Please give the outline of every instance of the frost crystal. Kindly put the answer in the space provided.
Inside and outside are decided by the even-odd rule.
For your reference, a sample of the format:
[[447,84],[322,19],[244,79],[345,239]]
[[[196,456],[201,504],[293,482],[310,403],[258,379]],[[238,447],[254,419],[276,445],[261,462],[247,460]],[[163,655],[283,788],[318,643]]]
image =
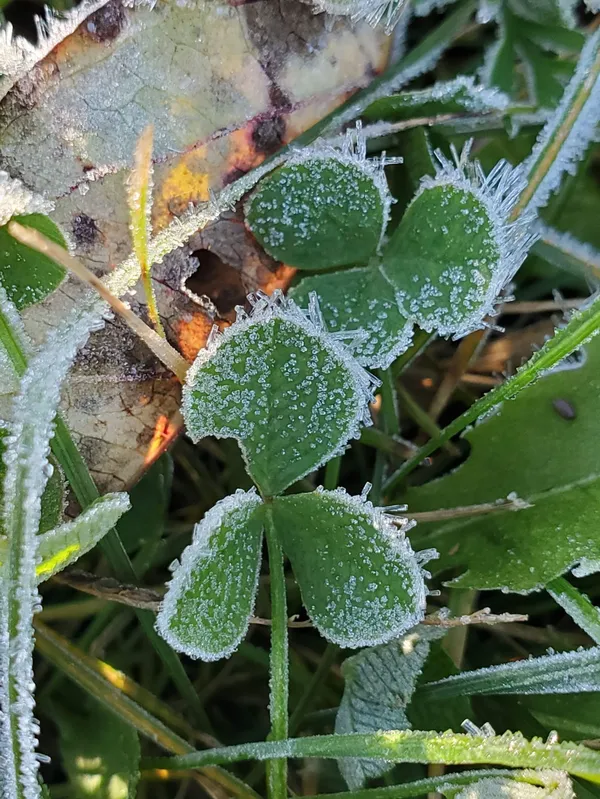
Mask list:
[[[511,213],[526,183],[522,169],[501,161],[486,175],[478,161],[468,161],[469,149],[467,144],[460,156],[453,150],[454,162],[447,159],[441,151],[434,152],[438,162],[435,177],[425,176],[409,208],[427,192],[446,186],[463,194],[463,204],[470,194],[484,212],[482,218],[471,216],[468,220],[474,234],[479,234],[486,224],[490,229],[490,235],[482,241],[479,257],[470,259],[465,266],[446,262],[443,272],[434,281],[427,273],[415,274],[410,290],[401,288],[390,266],[393,260],[384,258],[382,269],[388,278],[396,287],[399,304],[406,316],[415,319],[423,329],[458,338],[484,326],[484,318],[495,314],[495,306],[503,289],[516,273],[537,236],[531,227],[532,218],[531,214],[521,214],[516,221],[509,221]],[[440,209],[450,200],[442,199]],[[450,290],[449,303],[444,295]],[[438,256],[444,262],[444,251]],[[402,259],[401,247],[397,258]],[[462,213],[469,215],[469,210],[464,209]],[[440,232],[447,233],[443,225]]]
[[348,16],[354,21],[364,20],[373,26],[382,24],[388,34],[399,23],[403,16],[410,13],[410,0],[312,0],[316,13],[327,12],[331,14]]
[[4,799],[38,799],[40,791],[37,775],[39,761],[35,751],[39,726],[33,715],[34,704],[32,663],[33,647],[32,618],[40,603],[37,587],[36,567],[41,497],[48,478],[49,441],[53,431],[53,422],[60,395],[60,385],[78,350],[101,317],[103,305],[95,296],[82,307],[75,309],[65,321],[49,335],[47,341],[33,357],[21,381],[20,390],[14,401],[13,422],[4,457],[6,472],[4,484],[4,524],[9,543],[8,556],[0,569],[0,793]]
[[0,170],[0,226],[6,225],[13,216],[37,213],[48,213],[53,209],[54,204],[28,190],[21,181],[12,178],[7,172]]
[[[564,173],[575,175],[578,161],[583,157],[590,143],[597,140],[597,128],[600,118],[600,28],[590,36],[581,53],[576,70],[564,93],[560,103],[540,133],[531,154],[523,164],[525,171],[531,175],[544,159],[551,155],[551,164],[529,201],[527,209],[531,212],[535,212],[546,205],[550,197],[559,187]],[[571,126],[566,128],[566,136],[562,142],[557,140],[557,134],[563,125],[568,125],[576,103],[580,99],[584,100]],[[558,143],[560,145],[557,153],[549,151]]]

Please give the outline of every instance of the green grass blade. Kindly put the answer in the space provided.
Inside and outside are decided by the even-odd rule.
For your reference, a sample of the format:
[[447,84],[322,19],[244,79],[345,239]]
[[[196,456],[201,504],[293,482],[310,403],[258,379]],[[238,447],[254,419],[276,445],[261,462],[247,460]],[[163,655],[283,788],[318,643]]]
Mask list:
[[575,743],[549,743],[537,738],[528,740],[519,733],[506,733],[500,736],[493,736],[415,731],[383,731],[377,733],[315,736],[283,741],[253,743],[210,750],[174,758],[150,758],[143,762],[142,768],[188,769],[251,760],[262,760],[276,758],[330,758],[359,757],[376,758],[399,763],[442,763],[448,765],[475,764],[495,764],[520,768],[549,768],[566,771],[600,785],[600,753]]

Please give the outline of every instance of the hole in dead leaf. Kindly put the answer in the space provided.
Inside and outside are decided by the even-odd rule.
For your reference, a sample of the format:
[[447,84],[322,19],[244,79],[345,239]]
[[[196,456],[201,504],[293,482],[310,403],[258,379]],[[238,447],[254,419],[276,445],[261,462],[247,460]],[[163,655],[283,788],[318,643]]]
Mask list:
[[244,305],[247,292],[242,280],[240,272],[233,267],[223,261],[212,251],[204,249],[195,251],[192,256],[198,260],[199,265],[195,272],[185,281],[185,287],[199,297],[208,296],[223,316],[228,317],[232,315],[236,304]]

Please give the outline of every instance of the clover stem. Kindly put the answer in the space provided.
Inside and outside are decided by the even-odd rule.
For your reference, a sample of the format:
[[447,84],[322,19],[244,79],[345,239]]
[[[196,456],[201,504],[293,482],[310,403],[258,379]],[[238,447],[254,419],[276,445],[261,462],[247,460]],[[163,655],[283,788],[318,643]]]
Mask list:
[[[285,740],[288,736],[288,692],[289,688],[288,655],[287,608],[283,552],[273,521],[272,508],[267,503],[265,515],[265,534],[267,543],[270,575],[271,603],[271,620],[270,693],[269,705],[271,722],[271,731],[269,737],[271,741]],[[267,787],[269,799],[285,799],[287,795],[287,759],[280,759],[267,762]]]

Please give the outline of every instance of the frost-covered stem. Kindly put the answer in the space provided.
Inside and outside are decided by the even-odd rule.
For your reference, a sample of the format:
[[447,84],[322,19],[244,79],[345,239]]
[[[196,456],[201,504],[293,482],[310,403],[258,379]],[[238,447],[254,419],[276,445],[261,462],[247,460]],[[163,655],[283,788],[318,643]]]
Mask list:
[[596,297],[588,307],[575,313],[567,325],[556,332],[554,336],[519,369],[515,375],[482,397],[421,448],[412,458],[404,463],[390,478],[384,488],[386,492],[391,493],[395,491],[409,474],[421,464],[424,459],[483,416],[492,412],[503,402],[514,398],[525,388],[595,335],[600,330],[600,298]]
[[551,193],[558,188],[562,174],[567,171],[581,158],[595,134],[596,126],[600,113],[600,28],[590,38],[584,48],[576,71],[556,111],[542,131],[530,157],[526,162],[527,172],[527,184],[511,214],[511,221],[515,220],[526,210],[536,210],[545,205]]
[[369,733],[313,736],[277,741],[253,743],[196,752],[182,757],[145,759],[141,764],[141,769],[186,769],[251,760],[267,760],[275,758],[343,758],[350,757],[382,759],[388,762],[419,763],[439,762],[448,765],[479,764],[496,764],[519,768],[548,768],[565,771],[600,785],[600,753],[575,743],[552,743],[537,739],[528,740],[519,733],[506,733],[500,736],[492,736],[403,730],[391,730]]
[[[271,621],[270,690],[269,706],[271,723],[270,741],[282,741],[288,737],[288,704],[289,682],[288,654],[287,607],[283,553],[273,521],[271,507],[267,504],[265,511],[265,535],[267,543],[269,563],[271,599]],[[287,759],[279,759],[267,762],[267,787],[269,799],[287,799]]]
[[[13,422],[4,457],[6,468],[3,499],[5,532],[9,542],[7,557],[0,570],[0,791],[3,799],[37,799],[41,793],[37,777],[38,762],[35,751],[37,744],[38,726],[33,716],[33,616],[40,603],[36,571],[41,498],[49,475],[48,466],[49,442],[53,432],[53,421],[60,396],[60,386],[78,350],[101,317],[103,305],[94,299],[81,310],[77,309],[49,336],[46,342],[31,360],[22,378],[19,391],[14,400]],[[0,301],[7,321],[12,309],[3,292]]]
[[564,578],[559,577],[547,584],[546,589],[559,605],[563,608],[576,624],[592,638],[596,644],[600,644],[600,610],[590,601],[588,597],[582,594]]

